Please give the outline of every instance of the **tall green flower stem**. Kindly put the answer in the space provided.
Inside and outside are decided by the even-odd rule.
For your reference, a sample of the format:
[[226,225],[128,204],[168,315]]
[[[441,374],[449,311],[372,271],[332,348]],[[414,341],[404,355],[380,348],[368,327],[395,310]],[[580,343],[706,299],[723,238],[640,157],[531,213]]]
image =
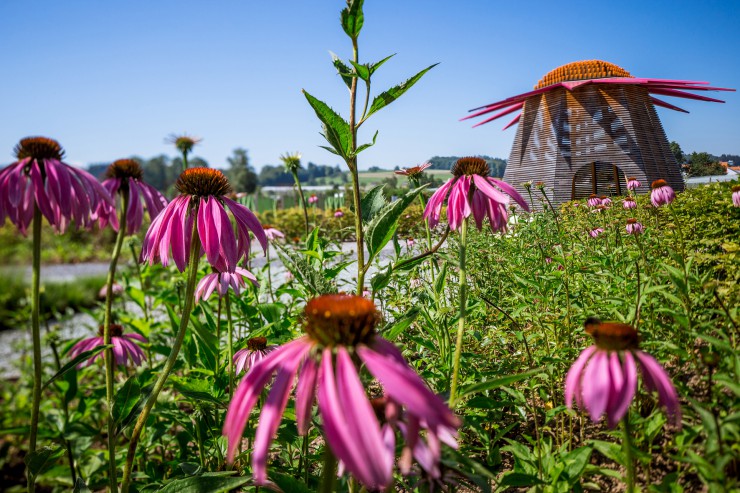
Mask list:
[[[355,219],[356,243],[358,268],[356,294],[361,297],[364,289],[364,278],[366,272],[364,254],[364,243],[362,222],[361,195],[357,165],[357,159],[356,155],[357,147],[357,131],[362,121],[356,125],[356,107],[357,87],[358,77],[353,77],[351,81],[350,90],[350,100],[349,127],[351,131],[350,136],[350,151],[347,163],[352,175],[353,191],[353,199]],[[357,36],[352,36],[353,52],[353,60],[356,65],[359,59]],[[369,96],[369,89],[366,95],[365,109],[367,107],[367,99]]]
[[457,399],[458,378],[459,372],[463,338],[466,318],[467,296],[466,255],[468,222],[466,217],[462,222],[461,228],[459,258],[459,315],[455,351],[453,357],[453,369],[449,402],[449,406],[454,409],[454,406]]
[[[74,456],[72,448],[72,442],[68,439],[64,438],[64,442],[68,460],[72,482],[72,484],[76,484],[77,476],[75,468]],[[60,371],[62,367],[56,342],[53,339],[50,344],[57,368],[57,371]],[[68,401],[66,395],[62,395],[62,409],[65,421],[65,426],[67,426],[69,422],[69,416]],[[47,331],[48,329],[48,322],[47,324]]]
[[268,247],[266,251],[266,260],[267,264],[268,286],[267,285],[269,296],[272,298],[272,302],[275,303],[275,296],[272,288],[271,267],[270,249],[270,245],[268,243]]
[[114,366],[115,360],[113,351],[111,333],[113,290],[117,265],[126,232],[126,215],[130,199],[130,193],[127,186],[122,186],[120,190],[121,194],[121,207],[119,215],[119,229],[110,262],[106,286],[106,296],[103,327],[104,344],[109,346],[104,352],[106,384],[107,426],[107,441],[109,462],[108,466],[110,491],[114,493],[118,492],[116,456],[115,451],[116,443],[116,426],[113,416],[114,394]]
[[327,445],[324,451],[324,465],[319,493],[334,493],[335,491],[337,472],[337,468],[338,464],[336,458]]
[[310,231],[309,230],[309,224],[307,203],[305,197],[298,175],[297,170],[292,172],[297,189],[301,202],[304,216],[306,235],[308,235]]
[[227,290],[225,304],[227,320],[228,353],[228,365],[229,387],[229,399],[230,401],[234,390],[234,373],[233,350],[233,323],[230,298],[230,294]]
[[[33,347],[33,356],[34,368],[30,444],[29,450],[31,454],[36,451],[41,391],[42,367],[40,344],[40,270],[41,244],[41,227],[42,215],[37,203],[34,207],[33,224],[33,244],[31,315],[31,324]],[[35,477],[28,470],[28,493],[35,492]]]
[[197,222],[194,220],[191,234],[190,253],[188,264],[188,271],[185,297],[183,310],[181,315],[180,326],[168,358],[137,420],[132,433],[125,465],[121,489],[122,493],[128,493],[131,481],[132,470],[138,444],[141,434],[151,411],[175,364],[186,333],[194,302],[194,295],[197,278],[199,256],[201,248],[197,227]]
[[[129,244],[132,255],[133,261],[135,266],[141,289],[144,294],[144,299],[143,308],[146,322],[150,321],[149,309],[149,305],[146,296],[146,290],[142,273],[141,267],[139,261],[139,256],[136,250],[134,243],[130,242]],[[148,357],[151,359],[151,354],[149,351]]]
[[635,468],[632,450],[633,446],[631,432],[631,427],[629,421],[629,410],[622,420],[624,437],[623,446],[625,465],[627,473],[626,481],[627,493],[635,493]]

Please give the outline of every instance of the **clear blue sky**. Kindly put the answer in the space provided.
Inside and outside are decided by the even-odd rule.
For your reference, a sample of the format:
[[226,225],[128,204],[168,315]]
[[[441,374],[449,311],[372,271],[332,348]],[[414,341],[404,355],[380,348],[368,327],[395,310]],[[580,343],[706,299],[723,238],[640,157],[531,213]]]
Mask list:
[[[307,161],[336,165],[339,159],[321,149],[320,125],[301,93],[302,87],[347,115],[348,93],[330,63],[329,50],[347,59],[352,49],[337,20],[344,0],[224,1],[156,0],[99,1],[1,0],[0,5],[0,163],[11,162],[13,145],[25,135],[43,135],[58,139],[67,150],[68,162],[81,165],[135,155],[176,154],[164,140],[168,134],[185,132],[205,139],[195,151],[213,166],[222,167],[234,147],[246,147],[255,167],[277,162],[280,153],[299,150]],[[441,62],[401,99],[372,118],[362,128],[360,140],[369,140],[376,128],[380,131],[376,146],[360,156],[360,168],[410,166],[434,155],[485,154],[507,158],[516,130],[500,131],[508,118],[472,130],[471,123],[457,121],[471,108],[529,90],[548,70],[572,61],[597,58],[616,63],[637,76],[710,81],[715,86],[740,88],[740,4],[737,0],[682,2],[649,0],[609,2],[386,0],[365,0],[366,23],[360,38],[360,61],[376,61],[389,54],[398,53],[378,73],[373,87],[381,91],[435,62]],[[658,110],[669,139],[678,141],[685,152],[740,153],[740,98],[737,93],[717,93],[726,105],[666,98],[691,112],[687,115],[664,109]]]

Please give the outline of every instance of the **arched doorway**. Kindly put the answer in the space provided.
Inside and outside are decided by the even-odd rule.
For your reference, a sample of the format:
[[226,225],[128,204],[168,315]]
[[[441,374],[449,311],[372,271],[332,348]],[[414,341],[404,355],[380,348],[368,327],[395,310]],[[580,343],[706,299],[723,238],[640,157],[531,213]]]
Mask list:
[[626,182],[625,175],[616,164],[598,162],[592,162],[579,168],[573,177],[572,181],[571,200],[588,197],[591,194],[612,196],[613,195],[621,195],[626,189]]

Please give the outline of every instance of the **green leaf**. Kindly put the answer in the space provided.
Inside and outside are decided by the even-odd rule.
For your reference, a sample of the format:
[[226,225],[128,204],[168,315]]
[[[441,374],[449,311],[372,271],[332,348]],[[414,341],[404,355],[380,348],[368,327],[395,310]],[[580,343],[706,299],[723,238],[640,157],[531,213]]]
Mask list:
[[75,368],[79,364],[98,354],[105,349],[114,346],[110,345],[102,345],[92,349],[81,353],[66,364],[43,385],[41,389],[42,391],[58,378],[64,375],[69,371]]
[[400,318],[395,321],[391,324],[388,324],[385,328],[380,331],[386,339],[391,340],[395,339],[398,335],[409,327],[418,316],[420,314],[420,310],[418,307],[414,307],[409,310]]
[[180,377],[172,377],[171,379],[176,390],[188,398],[197,401],[207,402],[218,407],[224,407],[225,404],[211,394],[212,387],[208,380],[198,378]]
[[335,153],[347,159],[350,155],[350,147],[351,133],[349,125],[345,120],[325,103],[319,100],[303,90],[304,95],[314,110],[317,116],[323,125],[324,131],[323,136],[333,148]]
[[546,484],[536,476],[522,473],[509,473],[504,475],[500,483],[499,484],[503,486],[521,487],[530,486],[540,485],[541,484]]
[[337,293],[336,285],[331,281],[325,278],[322,273],[314,269],[305,258],[291,249],[285,248],[277,244],[277,252],[284,266],[294,275],[297,280],[311,292],[314,296],[322,294]]
[[390,240],[397,229],[399,219],[405,210],[416,198],[427,185],[425,185],[409,191],[397,200],[386,204],[382,209],[378,211],[366,227],[365,238],[369,253],[369,257],[367,262],[370,262]]
[[50,447],[42,447],[24,457],[24,461],[29,471],[33,476],[37,476],[52,466],[55,461],[63,456],[65,450],[61,447],[54,448]]
[[336,68],[338,73],[342,78],[344,82],[348,89],[351,88],[352,80],[354,76],[350,67],[345,64],[337,55],[330,51],[334,67]]
[[169,483],[158,491],[161,493],[225,493],[243,485],[250,481],[250,477],[238,477],[208,476],[205,475],[175,480]]
[[479,392],[497,389],[501,387],[509,385],[541,373],[544,370],[541,368],[531,370],[513,375],[508,375],[503,377],[485,381],[475,384],[463,387],[460,393],[460,398]]
[[391,266],[387,266],[384,270],[379,270],[373,277],[371,281],[371,285],[373,292],[377,292],[383,289],[387,286],[391,279],[393,270],[392,270]]
[[356,39],[360,32],[364,22],[364,17],[362,9],[363,5],[363,0],[347,0],[347,7],[341,11],[341,15],[340,16],[342,27],[346,34],[353,39]]
[[358,77],[364,81],[369,82],[370,74],[369,66],[365,64],[360,64],[353,61],[349,60],[352,65],[355,69],[355,73],[356,73]]
[[562,457],[566,463],[566,472],[570,480],[578,481],[586,466],[589,462],[593,449],[588,446],[584,446],[570,452]]
[[383,193],[384,185],[378,185],[370,190],[362,197],[361,202],[362,222],[367,223],[386,205],[387,201]]
[[384,92],[378,95],[374,98],[371,106],[365,118],[366,118],[388,105],[400,97],[409,89],[427,72],[439,64],[433,64],[399,85],[395,86]]
[[288,475],[274,472],[270,473],[270,478],[284,493],[311,493],[312,490],[304,483]]
[[375,145],[378,133],[378,131],[376,131],[374,135],[371,143],[362,144],[356,149],[355,154],[356,155],[368,148],[374,145]]
[[394,56],[395,56],[395,52],[394,54],[388,56],[376,63],[372,63],[368,64],[369,71],[371,76],[373,75],[375,71],[387,61]]
[[115,423],[118,424],[126,417],[130,414],[141,396],[141,389],[136,376],[129,377],[122,387],[116,393],[112,413]]

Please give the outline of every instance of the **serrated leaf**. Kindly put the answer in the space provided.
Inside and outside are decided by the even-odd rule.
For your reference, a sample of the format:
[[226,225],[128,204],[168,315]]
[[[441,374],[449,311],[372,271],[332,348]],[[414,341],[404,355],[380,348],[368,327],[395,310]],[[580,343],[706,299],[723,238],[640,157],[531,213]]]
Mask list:
[[373,137],[372,142],[360,145],[357,149],[356,148],[355,155],[356,155],[368,148],[374,145],[375,145],[378,133],[378,131],[376,131]]
[[37,476],[52,466],[56,460],[63,456],[65,450],[61,447],[54,448],[50,447],[43,447],[24,456],[24,461],[31,475]]
[[328,294],[337,292],[337,288],[333,282],[325,278],[322,273],[315,270],[306,259],[290,249],[277,245],[277,252],[284,266],[310,291],[312,295]]
[[409,89],[427,72],[439,64],[433,64],[399,85],[395,86],[384,92],[374,97],[372,104],[365,118],[366,118],[388,105],[400,97]]
[[517,382],[533,376],[544,371],[540,368],[539,368],[512,375],[508,375],[503,377],[485,381],[475,384],[463,387],[460,393],[460,398],[479,392],[497,389],[501,387],[510,385]]
[[375,71],[387,61],[394,56],[395,56],[395,52],[394,54],[388,56],[376,63],[372,63],[368,64],[369,71],[371,76],[373,75]]
[[44,384],[41,389],[42,391],[58,378],[64,375],[79,364],[98,354],[105,349],[114,346],[110,345],[102,345],[92,349],[81,353],[67,363]]
[[398,227],[398,221],[405,210],[416,198],[427,185],[425,185],[409,191],[397,200],[386,204],[372,219],[366,226],[365,238],[369,253],[368,264],[390,240]]
[[337,154],[347,159],[350,154],[350,146],[351,134],[349,124],[344,119],[325,103],[319,100],[303,90],[304,95],[323,125],[324,133],[322,134],[329,143],[334,149]]
[[379,270],[376,274],[371,281],[371,286],[373,291],[377,292],[383,289],[387,286],[391,279],[393,270],[392,270],[391,266],[387,266],[384,270]]
[[370,190],[362,197],[361,202],[362,222],[367,223],[388,203],[383,193],[384,185],[378,185]]
[[337,55],[330,51],[334,67],[336,68],[338,73],[342,78],[344,82],[348,89],[351,89],[352,80],[354,76],[349,66],[346,65]]
[[198,476],[175,480],[169,483],[158,491],[161,493],[225,493],[243,485],[250,481],[249,477],[204,476]]
[[129,415],[140,398],[141,396],[141,389],[136,376],[133,376],[128,379],[115,395],[114,403],[112,413],[114,420],[116,424],[120,423],[123,419]]
[[212,387],[210,383],[204,379],[184,377],[172,377],[173,387],[179,392],[190,399],[198,401],[207,402],[213,404],[218,407],[222,407],[225,405],[222,402],[211,394]]
[[362,9],[363,5],[363,0],[348,0],[346,8],[341,11],[340,18],[343,29],[347,35],[354,39],[356,39],[359,34],[364,23],[364,17]]
[[359,78],[366,82],[369,82],[370,74],[369,66],[365,64],[360,64],[350,60],[350,62],[354,68],[356,73]]
[[381,332],[386,339],[393,340],[402,332],[407,329],[420,314],[420,309],[417,307],[413,307],[404,314],[403,316],[392,323],[387,325]]

